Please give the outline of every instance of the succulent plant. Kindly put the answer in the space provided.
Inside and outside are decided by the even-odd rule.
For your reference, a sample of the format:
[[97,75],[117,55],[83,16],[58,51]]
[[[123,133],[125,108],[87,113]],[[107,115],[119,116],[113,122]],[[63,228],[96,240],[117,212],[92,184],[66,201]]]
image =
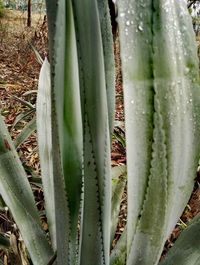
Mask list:
[[[120,197],[116,196],[116,188],[121,195],[126,182],[117,182],[112,194],[111,179],[110,146],[113,127],[114,109],[114,58],[110,17],[107,1],[79,0],[46,0],[49,30],[50,64],[45,58],[40,75],[36,119],[46,213],[49,225],[50,242],[43,232],[28,180],[2,119],[0,117],[0,193],[12,213],[21,233],[33,263],[39,265],[53,264],[80,265],[154,265],[158,264],[167,265],[198,265],[198,251],[199,216],[183,233],[165,259],[159,263],[164,244],[181,214],[192,192],[199,154],[200,134],[200,95],[198,73],[198,61],[192,24],[185,1],[165,0],[118,0],[118,18],[124,93],[127,164],[128,213],[127,224],[116,246],[110,251],[111,242],[116,226],[116,217],[119,210]],[[121,167],[122,172],[127,171]]]

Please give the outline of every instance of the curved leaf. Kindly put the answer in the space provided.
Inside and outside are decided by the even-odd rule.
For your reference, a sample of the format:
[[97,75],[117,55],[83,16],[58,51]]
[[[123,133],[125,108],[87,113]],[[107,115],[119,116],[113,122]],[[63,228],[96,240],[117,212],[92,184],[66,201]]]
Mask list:
[[36,129],[36,119],[35,117],[29,122],[28,122],[22,130],[17,136],[14,142],[15,147],[17,148],[32,134]]
[[192,221],[189,225],[180,235],[173,246],[168,252],[166,257],[163,261],[158,264],[160,265],[173,265],[171,264],[180,265],[197,265],[199,264],[200,256],[200,214],[198,214]]
[[20,161],[11,139],[8,133],[2,118],[0,115],[0,192],[6,204],[10,209],[15,220],[18,226],[34,264],[41,265],[45,265],[53,254],[53,252],[41,227],[38,211],[37,211],[33,195],[25,172]]
[[28,110],[19,114],[16,118],[12,126],[13,129],[16,125],[17,124],[24,119],[28,117],[34,113],[35,111],[35,107],[34,109]]
[[40,65],[42,65],[44,61],[35,47],[30,43],[29,44],[35,55],[36,59]]

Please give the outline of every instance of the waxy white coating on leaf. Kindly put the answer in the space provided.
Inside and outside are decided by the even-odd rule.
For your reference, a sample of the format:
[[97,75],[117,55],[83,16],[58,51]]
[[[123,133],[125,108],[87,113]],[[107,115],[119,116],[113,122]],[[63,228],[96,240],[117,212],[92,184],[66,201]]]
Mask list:
[[36,110],[37,137],[38,141],[39,153],[41,169],[41,174],[43,186],[45,201],[45,208],[48,221],[48,225],[52,242],[55,251],[56,249],[56,241],[55,212],[54,192],[53,185],[53,172],[52,149],[52,144],[51,121],[51,91],[50,70],[50,66],[46,57],[41,68],[39,79],[38,88]]
[[34,264],[42,265],[47,264],[53,254],[53,252],[46,238],[46,236],[41,226],[38,211],[37,211],[32,191],[29,183],[24,169],[16,151],[14,145],[8,132],[4,122],[0,115],[0,192],[6,204],[9,208],[11,212],[13,217],[19,228],[21,234]]
[[[199,150],[200,114],[197,102],[200,95],[199,87],[197,83],[198,75],[198,67],[194,35],[192,29],[191,19],[188,13],[186,3],[182,1],[168,0],[153,0],[119,1],[119,22],[121,45],[121,54],[124,92],[126,121],[128,187],[127,261],[127,265],[157,265],[165,241],[182,213],[192,191],[198,159]],[[157,155],[157,163],[153,162]],[[162,164],[164,169],[158,169]],[[157,192],[161,195],[156,197]],[[148,220],[152,224],[147,224]]]

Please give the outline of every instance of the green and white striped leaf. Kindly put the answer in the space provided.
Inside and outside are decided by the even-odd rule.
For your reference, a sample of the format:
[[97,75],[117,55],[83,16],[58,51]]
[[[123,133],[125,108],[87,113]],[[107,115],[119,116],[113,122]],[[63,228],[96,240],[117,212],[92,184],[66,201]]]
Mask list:
[[199,158],[200,130],[200,94],[199,77],[198,62],[194,31],[193,33],[192,21],[187,9],[185,1],[167,1],[155,2],[154,37],[154,71],[155,79],[154,84],[157,89],[164,123],[164,128],[166,135],[166,142],[168,161],[168,221],[168,229],[166,237],[170,234],[183,211],[190,197],[193,187]]
[[56,249],[56,237],[55,214],[54,187],[53,179],[53,175],[52,146],[51,123],[51,92],[50,71],[50,67],[49,63],[46,57],[41,68],[39,79],[37,98],[36,109],[36,115],[37,133],[39,152],[40,161],[41,169],[41,174],[43,186],[45,201],[45,207],[52,244],[55,251]]
[[82,112],[84,143],[84,203],[81,240],[81,264],[93,265],[108,264],[109,260],[110,236],[111,191],[110,160],[110,135],[108,123],[108,113],[106,83],[104,56],[101,31],[100,17],[97,2],[92,0],[87,1],[73,0],[73,7],[75,23],[79,62],[80,84]]
[[64,264],[75,264],[77,259],[78,246],[77,235],[77,230],[81,199],[82,175],[82,160],[83,146],[82,125],[80,100],[79,81],[78,63],[74,23],[71,1],[58,1],[58,13],[56,22],[55,43],[53,52],[52,67],[52,71],[56,75],[52,74],[52,103],[53,111],[52,115],[53,141],[53,149],[56,150],[61,157],[54,156],[54,183],[55,189],[57,238],[58,254],[58,263]]
[[154,95],[152,73],[152,32],[150,27],[152,18],[152,0],[146,0],[143,8],[144,1],[141,0],[137,1],[118,1],[119,13],[119,25],[121,45],[121,53],[123,80],[126,127],[127,160],[128,182],[128,224],[127,231],[128,252],[129,254],[134,237],[139,216],[142,209],[150,173],[153,133],[153,121],[154,105],[153,107]]
[[16,151],[13,143],[9,135],[3,120],[0,116],[0,192],[6,204],[9,208],[18,226],[31,257],[33,263],[39,265],[46,265],[53,254],[53,252],[48,242],[44,232],[41,227],[39,216],[38,212],[36,208],[34,198],[25,172],[20,161]]
[[127,148],[128,172],[128,239],[127,243],[128,253],[128,265],[138,264],[157,264],[165,241],[172,229],[175,225],[189,198],[193,187],[199,152],[198,148],[199,144],[200,112],[197,103],[200,91],[197,84],[198,74],[198,68],[194,35],[192,31],[192,24],[187,9],[185,1],[162,0],[158,1],[151,0],[119,1],[119,21],[121,44],[122,66],[125,103]]
[[132,243],[130,252],[127,261],[127,265],[138,264],[144,265],[151,264],[157,264],[160,253],[163,247],[163,243],[165,240],[166,221],[167,201],[167,160],[166,158],[165,133],[163,129],[163,122],[162,117],[160,114],[160,108],[159,104],[157,100],[157,94],[155,94],[155,103],[154,124],[151,165],[149,178],[146,192],[142,210],[140,216],[139,216],[135,234]]
[[[57,20],[57,28],[59,29],[56,35],[55,47],[58,47],[56,55],[57,55],[56,74],[55,82],[57,87],[62,87],[59,92],[57,89],[55,94],[58,113],[58,119],[60,131],[60,138],[63,170],[64,174],[65,188],[67,192],[69,206],[70,230],[70,248],[69,259],[72,264],[76,262],[78,249],[77,238],[77,228],[80,209],[82,182],[82,171],[83,141],[81,111],[79,80],[78,60],[75,31],[74,20],[71,1],[66,1],[66,7],[65,5],[66,12],[62,16],[62,21]],[[64,25],[61,32],[60,25]],[[61,16],[59,12],[57,16]]]
[[[63,86],[57,86],[55,79],[55,75],[56,45],[54,47],[54,43],[56,39],[55,35],[56,29],[56,24],[60,24],[56,21],[56,17],[61,20],[60,29],[60,36],[57,36],[58,40],[62,40],[62,44],[60,44],[62,56],[64,57],[63,51],[65,46],[63,42],[65,36],[66,35],[62,33],[65,32],[65,24],[63,21],[65,14],[65,2],[60,0],[57,6],[58,0],[52,0],[50,1],[46,1],[48,22],[49,38],[50,39],[49,44],[51,64],[51,98],[52,108],[51,112],[52,118],[51,125],[52,123],[52,147],[53,151],[52,155],[53,161],[53,174],[54,184],[55,206],[56,228],[57,261],[58,264],[69,264],[69,233],[69,211],[67,197],[65,189],[62,165],[61,152],[60,137],[59,130],[62,129],[58,127],[59,123],[58,119],[60,119],[58,110],[57,110],[56,93],[60,93],[60,90],[63,91]],[[62,75],[64,70],[62,63],[61,71]],[[59,7],[59,16],[57,16]],[[63,79],[60,80],[63,82]],[[62,100],[61,105],[62,107]]]

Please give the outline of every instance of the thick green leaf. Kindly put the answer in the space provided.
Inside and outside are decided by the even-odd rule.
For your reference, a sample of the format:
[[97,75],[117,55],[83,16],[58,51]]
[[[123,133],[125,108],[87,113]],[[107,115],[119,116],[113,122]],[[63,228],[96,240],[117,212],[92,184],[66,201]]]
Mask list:
[[190,197],[193,188],[199,156],[200,134],[200,95],[198,62],[195,39],[190,15],[189,15],[185,1],[163,1],[159,2],[155,1],[154,30],[154,71],[155,79],[154,83],[157,90],[164,122],[164,128],[166,136],[166,141],[168,161],[168,228],[166,237],[169,235],[178,220],[186,205]]
[[143,206],[141,213],[138,219],[136,230],[127,262],[128,265],[136,264],[141,265],[157,264],[159,258],[163,247],[163,242],[165,241],[166,231],[166,227],[167,195],[167,166],[165,138],[165,133],[163,129],[163,122],[162,117],[160,114],[160,108],[157,97],[157,94],[155,94],[155,102],[154,125],[154,129],[152,149],[152,156],[150,174],[147,189]]
[[51,121],[51,93],[50,70],[50,66],[46,58],[45,59],[40,72],[37,97],[36,112],[37,133],[39,152],[40,161],[41,169],[41,174],[42,180],[45,199],[45,206],[48,223],[52,244],[55,251],[56,247],[56,237],[55,214],[55,209],[53,179],[53,172],[52,149]]
[[198,68],[194,35],[192,31],[191,19],[188,13],[185,1],[160,0],[136,1],[119,1],[119,20],[121,45],[126,121],[127,152],[128,170],[128,259],[127,264],[157,264],[166,238],[175,225],[189,198],[192,191],[199,153],[200,113],[197,102],[200,97],[200,90],[197,84],[198,74]]
[[123,78],[126,128],[127,159],[128,175],[128,225],[127,229],[128,253],[129,253],[136,229],[138,218],[142,209],[150,173],[150,168],[152,155],[153,121],[154,105],[153,107],[154,95],[152,73],[152,33],[151,29],[152,15],[152,0],[142,1],[144,0],[135,1],[118,1],[119,9],[119,24],[121,44],[121,53]]
[[198,214],[192,221],[188,227],[183,231],[176,241],[172,248],[168,252],[166,257],[163,261],[158,264],[161,265],[199,265],[200,255],[200,214]]
[[103,47],[104,58],[105,74],[106,81],[107,101],[108,109],[109,121],[109,125],[110,133],[112,134],[114,122],[115,108],[115,69],[113,41],[111,22],[109,9],[108,2],[109,1],[103,0],[99,0],[97,1],[98,5],[100,22]]
[[0,117],[0,192],[6,204],[10,209],[15,220],[19,228],[28,250],[30,254],[32,260],[34,264],[41,265],[45,265],[53,254],[52,250],[41,227],[39,216],[38,212],[36,208],[34,198],[25,172],[22,166],[18,156],[11,139],[8,133],[5,125],[3,121],[2,117]]
[[84,203],[81,240],[81,264],[93,265],[108,264],[109,260],[110,234],[111,193],[110,158],[110,135],[108,123],[108,112],[104,57],[100,23],[97,2],[92,0],[85,1],[77,0],[72,0],[73,6],[75,21],[79,63],[80,80],[82,115],[84,130],[83,134],[84,138]]
[[26,124],[26,125],[18,135],[15,140],[14,143],[14,144],[16,148],[20,146],[36,129],[36,121],[35,116],[31,121]]
[[64,264],[75,264],[77,257],[78,248],[77,235],[77,230],[80,207],[82,180],[82,162],[83,144],[81,110],[80,100],[79,81],[78,63],[74,23],[71,1],[58,1],[58,14],[56,23],[55,44],[53,52],[52,69],[53,74],[52,77],[52,105],[53,109],[52,116],[53,140],[53,150],[62,156],[59,159],[53,152],[54,166],[54,183],[55,189],[57,238],[58,254],[58,263]]

